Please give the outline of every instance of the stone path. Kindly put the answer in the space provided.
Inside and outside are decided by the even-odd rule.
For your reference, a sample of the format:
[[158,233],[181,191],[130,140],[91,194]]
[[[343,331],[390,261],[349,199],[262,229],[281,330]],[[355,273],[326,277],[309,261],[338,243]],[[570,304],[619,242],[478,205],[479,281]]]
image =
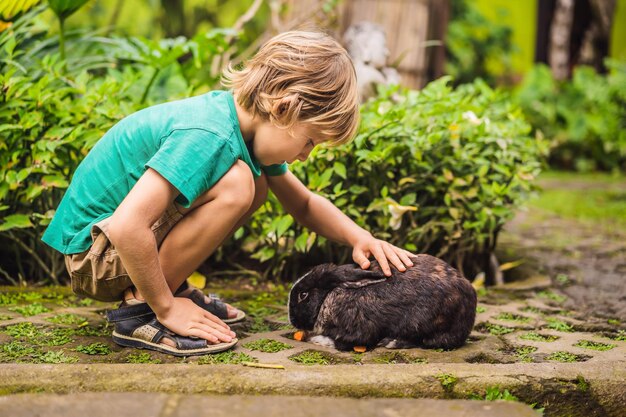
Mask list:
[[199,417],[222,417],[297,416],[301,417],[318,416],[370,417],[377,416],[429,417],[434,416],[459,417],[498,417],[502,416],[515,417],[534,417],[538,415],[529,407],[518,403],[504,402],[490,403],[462,400],[441,401],[429,399],[375,399],[359,400],[347,398],[327,398],[295,396],[286,397],[280,396],[265,397],[243,396],[220,396],[174,395],[147,393],[87,393],[70,396],[46,394],[40,395],[24,394],[11,397],[0,397],[0,411],[3,415],[15,417],[31,417],[35,415],[44,415],[48,417],[83,417],[87,414],[91,417],[184,417],[193,415]]
[[[49,288],[39,292],[4,287],[0,293],[0,363],[0,393],[39,392],[64,393],[114,391],[195,394],[254,394],[359,397],[395,397],[457,399],[505,398],[510,395],[537,408],[547,407],[548,415],[620,415],[626,402],[626,335],[619,324],[581,316],[562,307],[562,295],[548,288],[549,280],[513,283],[498,290],[480,291],[476,325],[466,345],[452,352],[421,349],[388,350],[381,348],[366,353],[344,352],[293,340],[293,330],[286,321],[284,288],[265,294],[223,291],[233,303],[248,312],[248,318],[244,323],[232,326],[240,338],[239,344],[231,351],[209,356],[180,358],[158,353],[119,347],[111,341],[103,312],[114,305],[77,299],[65,288]],[[242,362],[282,365],[285,369],[264,369],[245,366]]]

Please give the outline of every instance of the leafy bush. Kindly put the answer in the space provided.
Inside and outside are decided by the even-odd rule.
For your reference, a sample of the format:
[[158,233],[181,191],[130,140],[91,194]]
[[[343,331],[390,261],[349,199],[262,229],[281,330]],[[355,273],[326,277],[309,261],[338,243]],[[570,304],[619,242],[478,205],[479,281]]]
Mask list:
[[559,82],[554,79],[549,68],[544,65],[538,65],[529,72],[516,94],[516,98],[535,130],[540,132],[550,140],[550,164],[558,167],[583,171],[598,169],[605,170],[626,170],[626,62],[607,60],[606,65],[610,71],[606,76],[598,74],[590,67],[581,67],[575,68],[571,81]]
[[9,281],[23,280],[58,283],[65,269],[62,257],[39,240],[51,218],[77,166],[90,149],[115,122],[154,101],[163,101],[212,87],[218,78],[206,73],[206,63],[225,48],[226,31],[215,30],[200,34],[192,40],[181,38],[156,42],[133,38],[125,39],[85,35],[82,39],[74,34],[67,36],[68,58],[64,61],[54,47],[54,40],[47,37],[47,30],[36,17],[45,8],[37,8],[16,21],[10,29],[0,33],[0,164],[0,258],[2,262],[0,277]]
[[[528,136],[530,129],[518,108],[512,105],[506,93],[493,90],[480,80],[453,90],[449,85],[450,78],[446,77],[429,84],[421,92],[389,89],[363,106],[361,129],[354,142],[346,147],[315,149],[306,164],[294,164],[290,169],[313,190],[325,196],[360,225],[378,236],[415,252],[427,252],[447,259],[471,276],[479,271],[486,271],[501,228],[532,189],[531,182],[541,169],[540,156],[546,151],[543,142]],[[274,199],[270,199],[254,216],[247,229],[238,231],[236,238],[244,240],[232,242],[231,251],[240,246],[258,260],[270,262],[270,273],[295,274],[294,267],[324,260],[351,261],[349,250],[339,248],[293,222]],[[312,251],[298,261],[293,259],[293,251],[304,252]]]

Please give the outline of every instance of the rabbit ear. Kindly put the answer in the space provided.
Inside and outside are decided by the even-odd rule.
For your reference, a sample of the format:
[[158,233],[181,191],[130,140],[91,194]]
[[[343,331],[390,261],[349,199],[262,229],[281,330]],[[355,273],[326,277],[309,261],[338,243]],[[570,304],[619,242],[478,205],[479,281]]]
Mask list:
[[346,265],[343,265],[336,268],[329,273],[333,278],[336,283],[335,287],[339,286],[343,288],[348,288],[355,289],[382,282],[387,279],[382,271],[366,270],[355,264],[350,264]]

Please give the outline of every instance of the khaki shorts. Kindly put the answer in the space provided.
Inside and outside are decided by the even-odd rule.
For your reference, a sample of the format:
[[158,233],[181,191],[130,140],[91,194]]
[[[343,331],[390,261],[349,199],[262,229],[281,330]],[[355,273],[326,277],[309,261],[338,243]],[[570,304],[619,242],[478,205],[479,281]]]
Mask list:
[[[91,233],[93,243],[89,249],[82,253],[65,255],[65,264],[71,278],[72,291],[78,294],[102,301],[122,301],[124,291],[133,284],[119,257],[115,248],[108,239],[108,226],[111,218],[106,218],[92,226]],[[168,233],[183,216],[173,203],[152,227],[159,248]]]

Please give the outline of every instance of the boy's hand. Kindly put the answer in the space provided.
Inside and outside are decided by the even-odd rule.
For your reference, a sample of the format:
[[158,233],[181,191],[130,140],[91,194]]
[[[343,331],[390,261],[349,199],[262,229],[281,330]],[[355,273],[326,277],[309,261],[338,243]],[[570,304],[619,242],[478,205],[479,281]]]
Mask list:
[[379,262],[383,272],[386,276],[391,276],[390,262],[401,272],[406,271],[406,267],[411,267],[413,264],[409,257],[415,255],[408,251],[393,245],[385,241],[381,240],[370,235],[358,241],[353,247],[353,260],[364,269],[368,269],[370,265],[369,257],[373,255],[375,259]]
[[175,333],[182,336],[190,336],[205,339],[211,343],[229,342],[236,336],[224,322],[214,315],[197,306],[189,299],[174,296],[174,300],[165,313],[157,314],[157,318],[162,324]]

